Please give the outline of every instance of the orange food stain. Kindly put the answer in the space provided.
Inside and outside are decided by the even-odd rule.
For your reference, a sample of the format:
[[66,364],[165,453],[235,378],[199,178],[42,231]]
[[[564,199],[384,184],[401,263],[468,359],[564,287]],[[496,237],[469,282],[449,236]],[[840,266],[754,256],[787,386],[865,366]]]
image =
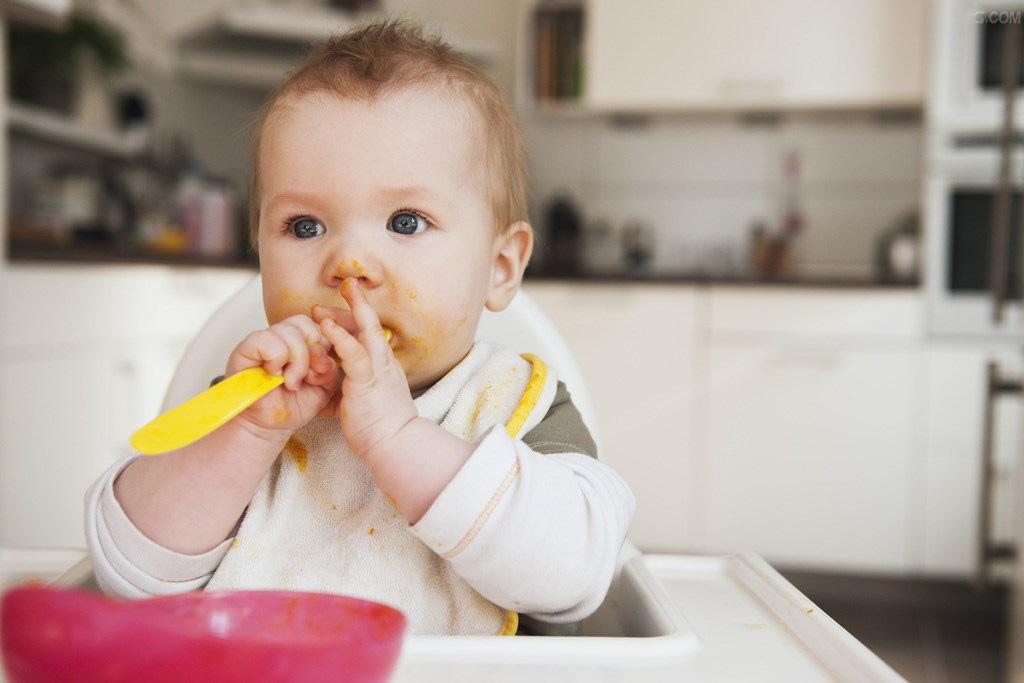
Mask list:
[[481,393],[474,407],[469,419],[469,425],[467,437],[475,433],[480,416],[486,406],[491,402],[490,397],[494,395],[492,384],[488,384]]
[[428,355],[431,350],[431,345],[421,336],[417,335],[409,338],[410,343],[414,348],[417,351],[424,356]]
[[281,295],[281,303],[293,305],[301,303],[305,304],[307,296],[304,292],[297,292],[289,290],[284,290]]
[[308,461],[308,451],[306,445],[297,438],[293,436],[288,441],[285,446],[285,450],[293,459],[300,472],[305,472]]
[[406,296],[411,300],[415,301],[417,298],[417,293],[414,289],[410,288],[406,288],[405,291]]
[[282,423],[286,422],[291,416],[290,410],[284,408],[280,408],[275,410],[272,416],[272,418],[275,422]]
[[357,259],[352,259],[351,266],[356,273],[356,274],[360,276],[365,276],[366,272],[365,268],[359,263]]
[[229,547],[229,550],[233,550],[237,548],[239,545],[239,538],[236,536],[232,542]]
[[375,533],[376,529],[372,527],[368,530],[368,534],[369,536],[373,536]]

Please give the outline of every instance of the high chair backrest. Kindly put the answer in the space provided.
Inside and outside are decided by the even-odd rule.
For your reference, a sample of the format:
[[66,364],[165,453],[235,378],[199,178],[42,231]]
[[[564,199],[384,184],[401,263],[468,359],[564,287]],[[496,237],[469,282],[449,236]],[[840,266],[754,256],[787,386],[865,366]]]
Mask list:
[[[261,279],[256,275],[214,312],[190,343],[181,359],[164,398],[162,412],[179,404],[207,388],[212,378],[224,373],[226,361],[232,350],[246,334],[268,326],[263,305]],[[516,351],[534,353],[555,369],[571,393],[574,402],[600,448],[600,441],[595,412],[584,381],[568,345],[545,314],[533,303],[524,291],[520,290],[509,306],[499,314],[484,310],[475,338],[498,342]]]

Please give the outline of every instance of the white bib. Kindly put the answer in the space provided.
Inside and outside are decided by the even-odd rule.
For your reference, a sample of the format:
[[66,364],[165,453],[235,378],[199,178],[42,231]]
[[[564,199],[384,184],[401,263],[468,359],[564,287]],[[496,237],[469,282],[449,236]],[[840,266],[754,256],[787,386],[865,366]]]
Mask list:
[[[235,540],[208,584],[207,589],[281,589],[339,593],[390,604],[406,613],[411,634],[497,634],[515,630],[516,616],[488,601],[452,570],[451,566],[410,532],[409,525],[376,485],[367,466],[349,448],[336,417],[318,417],[297,431],[259,486],[247,510]],[[556,383],[541,361],[532,362],[507,349],[478,341],[464,359],[415,401],[419,415],[438,423],[451,433],[474,442],[497,424],[505,424],[513,435],[524,435],[542,419],[552,402]]]

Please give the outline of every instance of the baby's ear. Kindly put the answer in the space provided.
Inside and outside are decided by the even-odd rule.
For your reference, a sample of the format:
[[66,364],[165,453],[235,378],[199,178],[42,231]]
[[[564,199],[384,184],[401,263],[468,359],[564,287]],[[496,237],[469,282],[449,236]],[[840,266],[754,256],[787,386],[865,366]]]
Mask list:
[[533,233],[531,225],[524,221],[517,221],[511,225],[496,238],[493,253],[490,284],[485,304],[488,310],[495,312],[503,310],[509,304],[519,288],[523,274],[533,250]]

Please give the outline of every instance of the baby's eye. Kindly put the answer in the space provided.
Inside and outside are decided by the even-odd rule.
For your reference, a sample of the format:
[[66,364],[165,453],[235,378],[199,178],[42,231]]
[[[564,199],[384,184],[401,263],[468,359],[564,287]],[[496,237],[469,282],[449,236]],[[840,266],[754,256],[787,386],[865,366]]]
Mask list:
[[394,214],[388,221],[387,229],[394,232],[405,235],[412,235],[420,233],[428,227],[428,222],[421,216],[413,212],[407,211],[401,211]]
[[293,235],[299,238],[306,238],[315,237],[324,234],[325,228],[315,219],[305,217],[290,221],[289,228]]

